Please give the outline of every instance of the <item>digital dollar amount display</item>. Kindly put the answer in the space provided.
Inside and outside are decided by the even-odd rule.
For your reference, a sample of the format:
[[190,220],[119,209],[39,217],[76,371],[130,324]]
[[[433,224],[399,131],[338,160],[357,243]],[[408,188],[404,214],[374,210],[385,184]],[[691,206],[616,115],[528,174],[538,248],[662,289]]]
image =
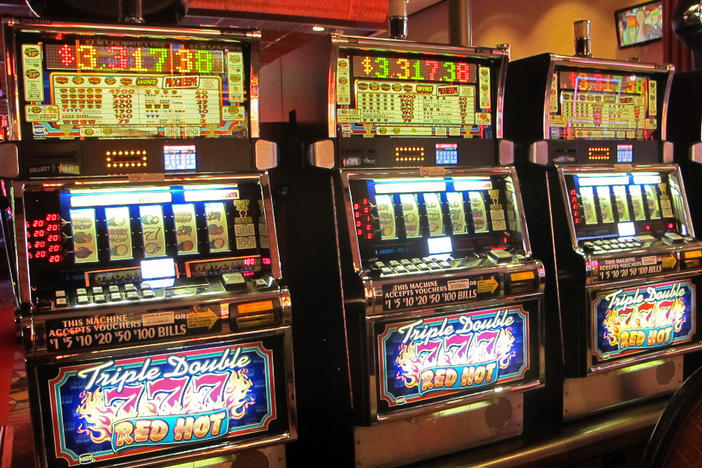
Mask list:
[[142,40],[135,39],[107,38],[93,39],[75,35],[41,36],[24,41],[19,47],[18,74],[21,78],[24,122],[22,132],[29,134],[36,140],[70,140],[90,138],[195,138],[246,137],[248,133],[249,76],[248,45],[238,41],[195,41],[147,37]]
[[622,72],[618,73],[576,70],[562,70],[554,72],[551,85],[549,118],[550,138],[557,139],[626,139],[649,140],[657,137],[659,128],[658,117],[658,82],[650,76]]
[[160,47],[139,47],[120,45],[94,45],[74,43],[72,44],[47,44],[45,48],[47,69],[92,71],[103,71],[107,70],[156,73],[222,73],[224,66],[223,50],[204,50],[190,49],[181,44],[170,44]]
[[407,57],[363,56],[353,56],[353,63],[354,77],[426,81],[472,83],[476,81],[475,72],[476,68],[475,64],[462,61],[453,61],[429,59],[418,59]]
[[456,57],[445,55],[383,53],[378,51],[350,51],[344,56],[343,51],[336,63],[336,98],[337,120],[341,136],[361,136],[365,138],[379,136],[407,136],[438,137],[455,136],[467,138],[492,138],[496,96],[493,95],[497,88],[495,67],[497,63],[474,57]]

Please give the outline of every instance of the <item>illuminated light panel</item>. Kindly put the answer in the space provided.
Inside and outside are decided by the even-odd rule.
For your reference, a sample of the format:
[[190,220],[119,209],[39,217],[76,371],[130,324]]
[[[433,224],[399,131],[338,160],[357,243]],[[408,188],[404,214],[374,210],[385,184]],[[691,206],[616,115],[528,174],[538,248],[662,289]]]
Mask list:
[[208,201],[225,200],[232,200],[239,199],[239,192],[238,188],[234,188],[228,187],[229,188],[215,189],[193,190],[186,190],[184,193],[184,199],[188,202]]
[[147,280],[167,278],[175,277],[176,273],[174,260],[170,258],[163,258],[165,259],[145,260],[141,261],[140,266],[142,279]]
[[431,255],[438,254],[451,253],[453,250],[451,237],[445,236],[446,237],[428,238],[427,241],[428,253]]
[[492,190],[492,181],[488,178],[454,178],[453,181],[454,189],[457,191],[486,190]]
[[135,190],[131,189],[93,190],[75,189],[69,191],[70,195],[70,207],[77,207],[109,206],[133,204],[162,203],[168,203],[172,201],[172,196],[169,190]]
[[591,175],[582,175],[576,176],[577,180],[579,186],[591,186],[614,185],[629,185],[629,179],[628,175],[604,174],[593,174]]
[[601,361],[689,342],[696,328],[696,323],[694,311],[695,289],[690,280],[681,280],[626,288],[600,291],[592,303],[593,323],[591,340],[594,344],[593,353]]
[[634,236],[636,233],[635,227],[635,223],[631,222],[622,222],[624,223],[619,223],[617,224],[618,232],[619,236]]
[[446,192],[446,182],[442,179],[408,179],[404,180],[400,179],[395,179],[389,182],[381,180],[372,180],[375,184],[375,192],[379,194],[405,193],[420,192]]
[[657,184],[661,183],[661,179],[660,174],[652,173],[638,173],[633,175],[634,184],[640,185],[653,184]]

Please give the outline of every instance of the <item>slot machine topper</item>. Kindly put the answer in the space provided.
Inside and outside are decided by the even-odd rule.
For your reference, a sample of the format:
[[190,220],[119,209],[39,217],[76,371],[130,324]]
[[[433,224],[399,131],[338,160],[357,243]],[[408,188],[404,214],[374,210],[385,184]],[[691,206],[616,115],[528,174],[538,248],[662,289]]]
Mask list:
[[[343,304],[330,305],[347,332],[338,345],[345,343],[354,417],[355,462],[368,464],[407,463],[522,433],[522,392],[543,386],[542,320],[543,266],[533,258],[522,211],[518,180],[512,166],[512,143],[502,139],[502,92],[508,55],[507,50],[426,44],[394,40],[334,35],[282,58],[284,100],[311,144],[308,151],[310,166],[332,170],[325,183],[334,201],[336,239]],[[427,442],[394,448],[388,441],[408,430],[408,418],[431,413],[442,421],[430,428],[447,436]],[[485,418],[485,405],[505,405],[508,416],[498,431]],[[431,430],[419,419],[413,419],[412,431]],[[469,421],[475,429],[469,432],[456,429]],[[499,403],[485,403],[495,397]]]
[[682,355],[701,347],[697,327],[696,289],[699,282],[701,243],[696,239],[679,167],[673,162],[673,146],[666,139],[666,120],[673,67],[595,59],[588,57],[545,54],[510,62],[507,84],[505,115],[505,135],[522,145],[517,157],[524,192],[527,221],[532,225],[548,226],[545,235],[533,238],[535,254],[542,255],[551,274],[547,281],[547,309],[555,312],[547,320],[547,334],[560,337],[563,359],[546,372],[565,377],[561,395],[561,417],[569,419],[674,391],[682,380]]
[[268,171],[278,163],[275,144],[258,138],[258,31],[22,22],[7,19],[4,26],[11,141],[1,146],[2,176],[12,179],[12,202],[17,300],[25,339],[38,464],[46,466],[158,464],[285,442],[296,437],[289,292],[283,285]]

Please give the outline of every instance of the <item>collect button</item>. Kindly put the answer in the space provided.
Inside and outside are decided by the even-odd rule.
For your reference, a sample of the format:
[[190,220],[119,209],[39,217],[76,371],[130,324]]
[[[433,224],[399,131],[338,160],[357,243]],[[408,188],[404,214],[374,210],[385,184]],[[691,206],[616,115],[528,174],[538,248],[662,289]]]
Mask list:
[[241,287],[245,287],[246,284],[245,279],[241,273],[229,273],[222,275],[222,279],[224,286],[230,288]]

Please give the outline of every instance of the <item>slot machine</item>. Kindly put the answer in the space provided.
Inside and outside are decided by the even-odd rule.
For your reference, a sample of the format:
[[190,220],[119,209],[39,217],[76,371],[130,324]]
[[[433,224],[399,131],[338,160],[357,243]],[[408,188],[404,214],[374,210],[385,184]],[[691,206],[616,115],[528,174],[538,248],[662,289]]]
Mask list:
[[563,387],[555,390],[554,401],[560,401],[559,416],[567,420],[674,391],[681,382],[683,355],[701,346],[697,326],[696,290],[699,283],[701,244],[695,236],[680,169],[673,161],[673,146],[666,139],[666,117],[673,67],[595,59],[588,57],[545,54],[511,62],[508,74],[505,114],[505,135],[522,145],[518,158],[528,223],[546,228],[533,245],[536,255],[543,254],[549,275],[547,309],[554,312],[547,320],[547,334],[559,337],[562,359],[547,365],[547,375],[563,376]]
[[289,292],[281,283],[280,262],[268,170],[277,164],[276,144],[258,138],[258,31],[22,22],[4,22],[12,141],[1,146],[2,176],[11,179],[16,287],[24,336],[37,465],[59,467],[92,464],[100,466],[141,466],[196,459],[251,447],[266,451],[296,437]]
[[[543,386],[542,311],[544,269],[533,257],[522,211],[519,183],[512,162],[512,143],[501,139],[502,92],[508,54],[506,49],[472,48],[333,35],[281,58],[284,111],[291,111],[300,134],[310,141],[308,156],[313,174],[326,169],[314,194],[319,201],[334,200],[328,211],[337,238],[331,254],[319,256],[335,262],[325,286],[313,285],[330,296],[333,288],[341,288],[340,302],[314,307],[322,318],[336,317],[338,333],[316,341],[314,346],[326,345],[327,352],[309,351],[310,359],[303,357],[308,340],[296,338],[296,356],[309,362],[323,354],[347,385],[347,411],[351,411],[348,451],[355,464],[373,466],[409,463],[522,433],[523,393]],[[311,414],[302,408],[305,383],[299,385],[301,422]],[[318,336],[323,330],[314,325],[306,336]],[[310,175],[299,185],[309,185]],[[312,292],[300,296],[316,297]]]

